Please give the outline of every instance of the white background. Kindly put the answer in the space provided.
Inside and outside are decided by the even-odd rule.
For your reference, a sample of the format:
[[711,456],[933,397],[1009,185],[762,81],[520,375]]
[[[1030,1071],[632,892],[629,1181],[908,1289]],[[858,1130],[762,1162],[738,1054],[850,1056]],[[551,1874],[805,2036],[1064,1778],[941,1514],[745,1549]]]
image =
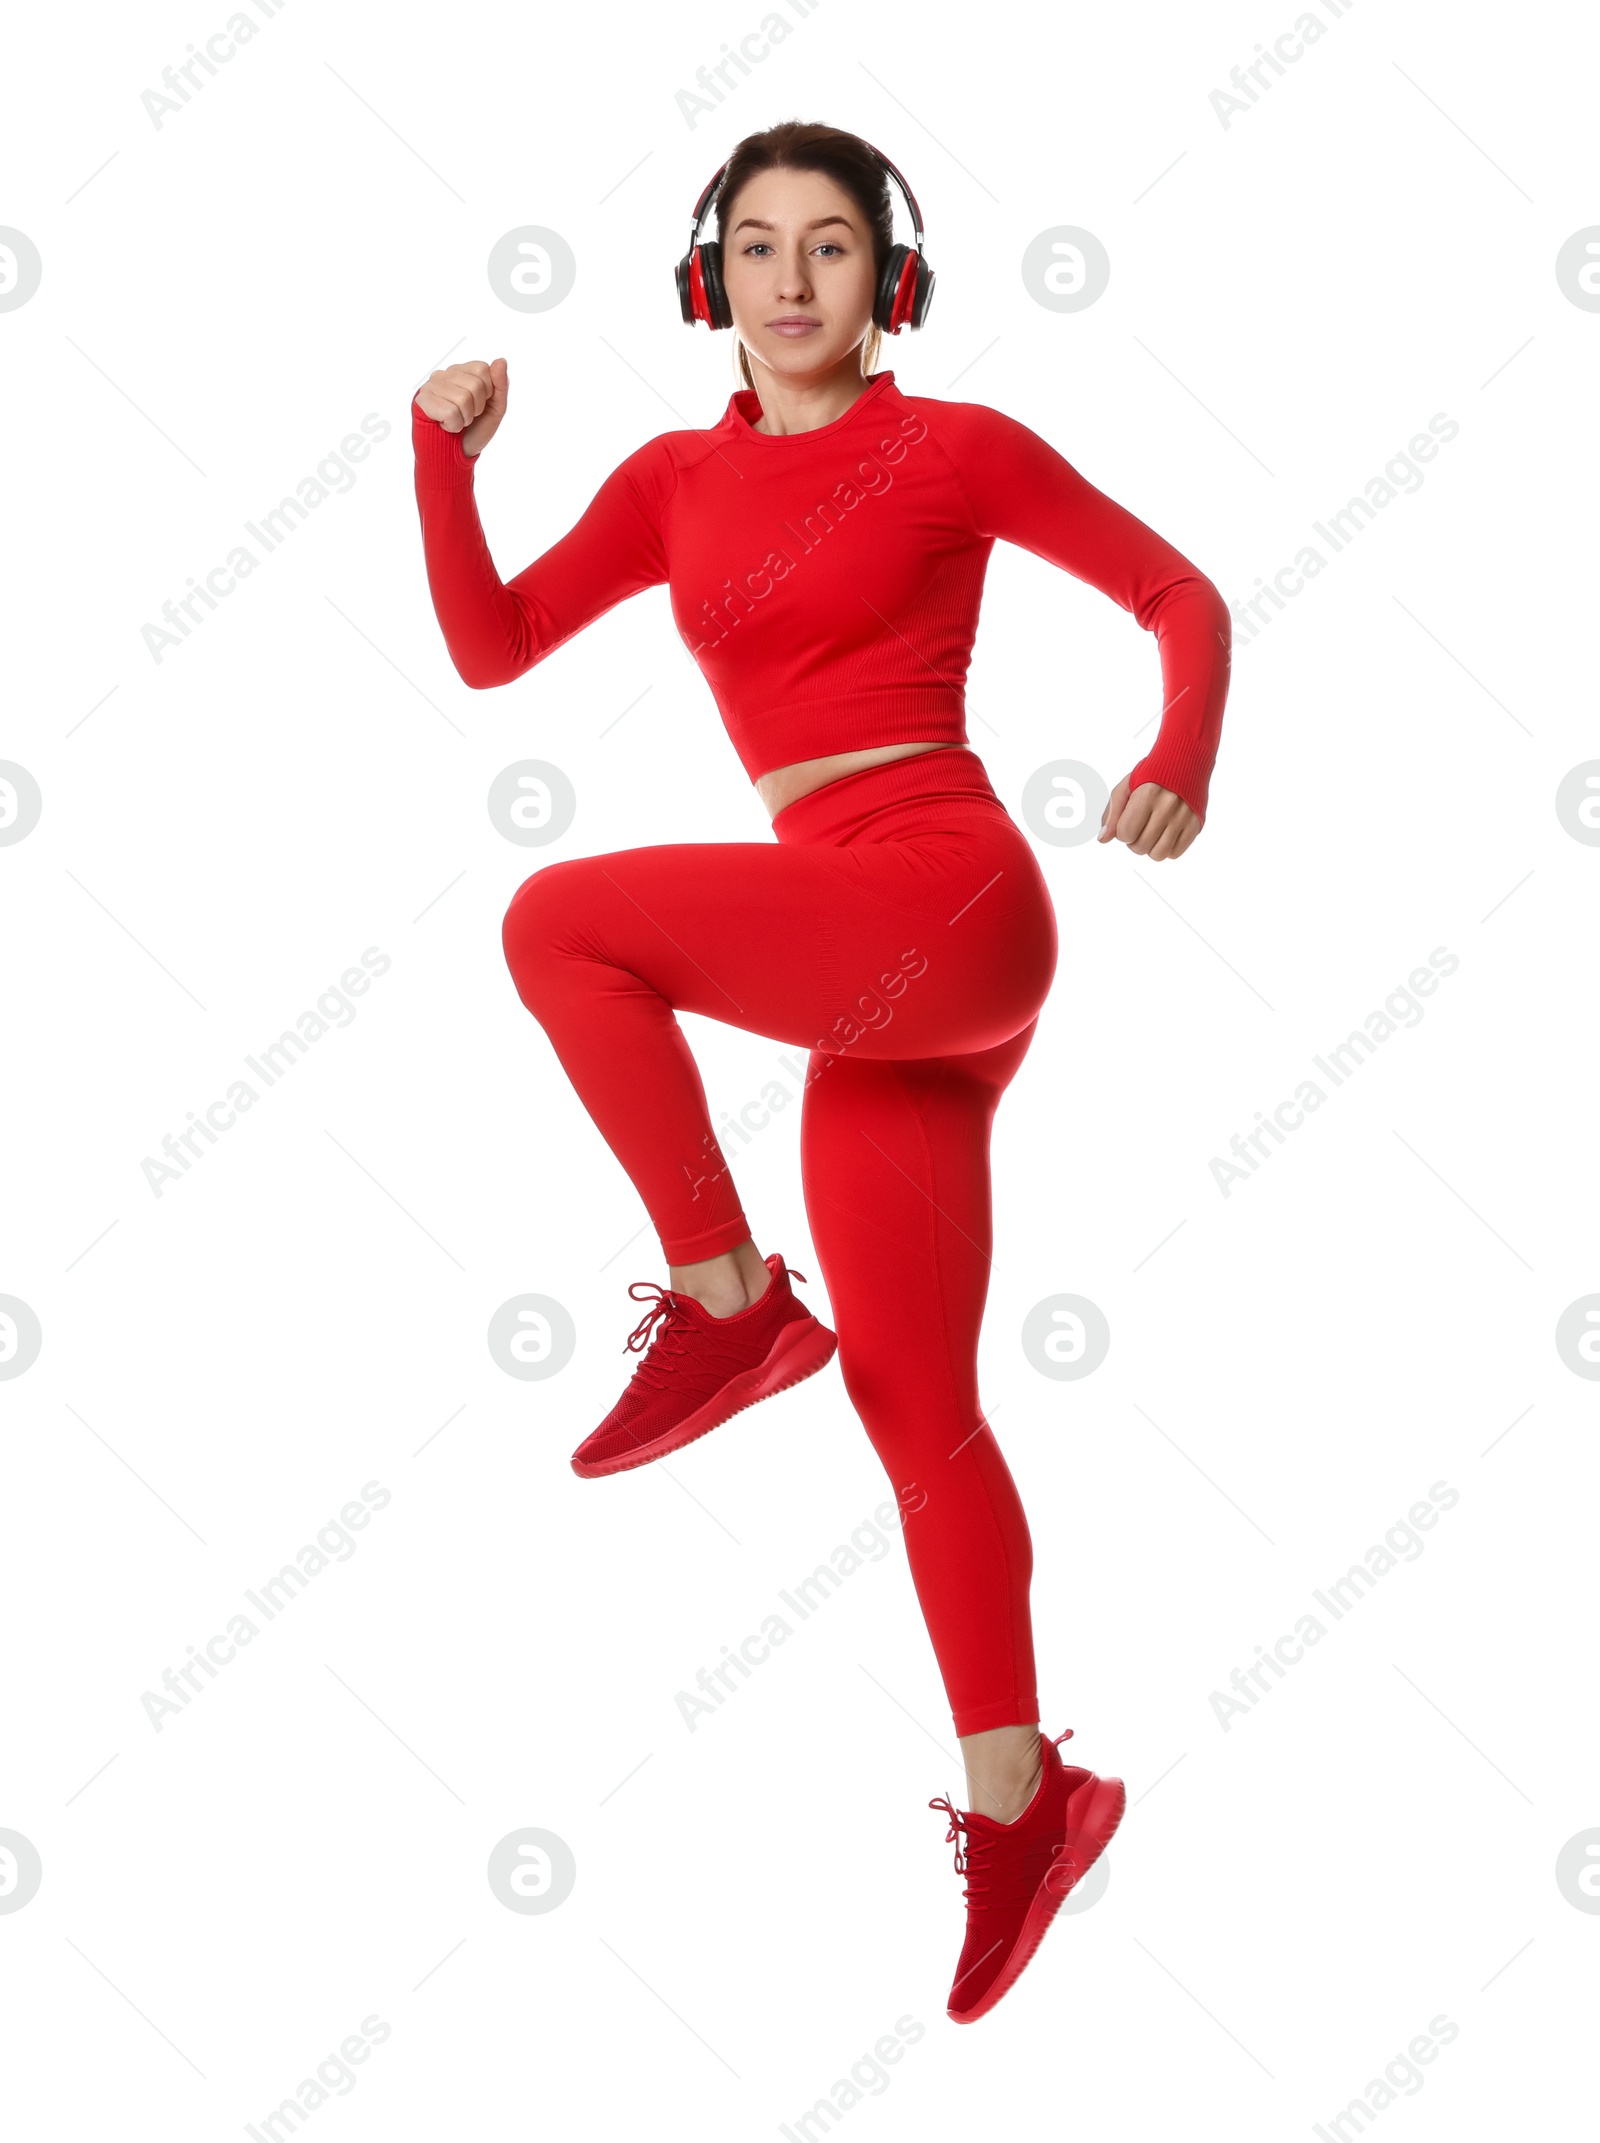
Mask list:
[[[1440,2015],[1459,2033],[1373,2123],[1384,2137],[1575,2133],[1600,1923],[1557,1889],[1560,1847],[1600,1821],[1592,1714],[1596,1388],[1557,1354],[1558,1316],[1596,1288],[1593,921],[1600,854],[1559,823],[1557,784],[1600,751],[1590,654],[1596,315],[1557,288],[1558,247],[1596,221],[1590,19],[1359,2],[1227,128],[1210,94],[1295,21],[1294,4],[935,14],[828,0],[692,128],[674,101],[764,10],[287,7],[158,129],[140,97],[227,20],[221,0],[18,21],[0,217],[40,249],[41,288],[0,322],[6,417],[7,758],[40,784],[41,822],[1,855],[8,1010],[4,1291],[32,1308],[43,1348],[3,1392],[5,1715],[0,1821],[40,1853],[39,1894],[0,1922],[7,2091],[27,2137],[241,2135],[373,2015],[391,2035],[305,2125],[315,2137],[775,2136],[905,2017],[924,2031],[837,2122],[850,2138],[1012,2131],[1278,2139],[1329,2121]],[[1130,1788],[1103,1898],[1059,1922],[1011,1995],[971,2031],[944,2019],[962,1906],[932,1795],[960,1788],[959,1757],[898,1539],[691,1734],[674,1701],[888,1493],[834,1368],[664,1465],[584,1484],[566,1460],[622,1387],[629,1279],[665,1279],[642,1213],[504,972],[498,924],[521,878],[556,854],[764,835],[767,822],[654,589],[500,692],[460,685],[426,597],[405,425],[412,387],[448,359],[509,357],[511,412],[477,481],[490,544],[507,578],[565,531],[615,462],[659,430],[716,422],[730,393],[729,339],[683,329],[670,282],[697,192],[740,135],[793,115],[857,129],[901,162],[921,198],[939,288],[927,331],[884,344],[904,391],[988,402],[1031,426],[1242,600],[1441,411],[1460,434],[1236,659],[1208,826],[1179,864],[1039,844],[1063,935],[1056,987],[994,1132],[997,1244],[981,1389],[1031,1516],[1044,1729]],[[969,734],[1009,807],[1046,760],[1079,757],[1113,783],[1149,744],[1160,685],[1155,645],[1092,588],[997,547],[970,685]],[[141,1167],[371,945],[393,962],[356,1010],[158,1199]],[[1224,1731],[1212,1695],[1439,1481],[1460,1501],[1324,1642]],[[140,1702],[370,1480],[391,1492],[358,1541],[158,1732]],[[140,635],[372,411],[394,427],[357,473],[159,664]],[[1225,1198],[1210,1167],[1440,945],[1460,960],[1424,1010]],[[817,1278],[799,1192],[796,1108],[732,1158],[759,1240]],[[495,239],[527,222],[560,230],[579,260],[572,296],[545,316],[508,310],[484,274]],[[525,756],[566,772],[579,815],[553,851],[512,847],[488,819],[489,784]],[[484,1339],[495,1308],[532,1291],[570,1309],[578,1350],[548,1383],[507,1377]],[[1064,223],[1102,238],[1111,286],[1082,314],[1044,310],[1018,273],[1029,240]],[[1092,1377],[1050,1381],[1021,1352],[1025,1313],[1061,1291],[1099,1304],[1113,1338]],[[528,1825],[567,1841],[578,1879],[556,1911],[511,1913],[485,1880],[494,1843]],[[689,1020],[713,1100],[734,1109],[778,1072],[778,1044]]]

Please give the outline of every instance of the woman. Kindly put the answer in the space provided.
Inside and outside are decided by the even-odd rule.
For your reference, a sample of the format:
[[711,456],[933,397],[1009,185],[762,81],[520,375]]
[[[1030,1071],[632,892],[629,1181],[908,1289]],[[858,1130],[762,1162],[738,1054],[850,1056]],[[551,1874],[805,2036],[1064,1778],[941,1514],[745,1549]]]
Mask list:
[[[989,1134],[997,1102],[1025,1056],[1057,964],[1055,913],[1038,862],[966,741],[963,687],[993,540],[1016,542],[1109,594],[1158,637],[1165,710],[1154,746],[1111,792],[1099,834],[1157,862],[1184,854],[1202,827],[1227,685],[1230,617],[1216,589],[1179,552],[1089,484],[1040,437],[991,408],[901,393],[893,372],[872,373],[882,332],[924,315],[931,275],[918,252],[893,248],[888,162],[854,134],[792,121],[738,144],[716,197],[719,243],[694,247],[679,276],[686,314],[733,326],[743,385],[712,429],[664,432],[621,461],[572,529],[509,584],[498,579],[475,510],[472,468],[508,409],[505,359],[435,371],[412,404],[417,493],[432,600],[458,674],[478,689],[509,683],[623,598],[661,582],[741,760],[773,818],[774,843],[668,844],[550,863],[523,883],[504,918],[504,950],[518,991],[643,1200],[660,1240],[669,1282],[629,1287],[655,1301],[625,1345],[646,1350],[618,1404],[572,1457],[586,1479],[649,1463],[823,1366],[837,1347],[845,1387],[896,1490],[910,1567],[962,1746],[970,1807],[944,1809],[966,1883],[967,1929],[947,2012],[960,2022],[986,2013],[1017,1978],[1063,1897],[1105,1847],[1125,1804],[1122,1783],[1066,1764],[1040,1731],[1029,1608],[1031,1540],[1012,1478],[979,1406],[975,1363],[990,1260]],[[807,1211],[838,1338],[795,1298],[783,1257],[755,1244],[676,1013],[685,1009],[809,1050],[800,1150]]]

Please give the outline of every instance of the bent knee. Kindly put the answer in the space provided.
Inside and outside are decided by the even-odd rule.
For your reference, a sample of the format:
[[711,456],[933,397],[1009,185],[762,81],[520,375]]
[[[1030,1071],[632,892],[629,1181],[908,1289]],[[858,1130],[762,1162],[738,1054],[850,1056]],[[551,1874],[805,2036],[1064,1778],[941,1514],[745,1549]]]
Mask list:
[[566,858],[547,864],[524,880],[510,900],[502,921],[502,942],[505,958],[526,1002],[533,979],[559,957],[570,940],[571,927],[584,910],[591,858]]
[[503,933],[537,929],[556,935],[569,920],[583,911],[596,862],[593,858],[565,858],[546,864],[523,881],[508,904],[503,923]]

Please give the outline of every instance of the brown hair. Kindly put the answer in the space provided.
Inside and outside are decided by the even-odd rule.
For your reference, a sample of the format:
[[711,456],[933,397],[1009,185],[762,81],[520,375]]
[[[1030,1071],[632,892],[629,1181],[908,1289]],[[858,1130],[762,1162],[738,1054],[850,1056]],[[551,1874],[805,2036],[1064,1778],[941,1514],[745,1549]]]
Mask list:
[[[888,175],[869,145],[858,135],[820,123],[788,119],[765,131],[745,137],[733,150],[716,204],[719,242],[730,223],[732,206],[739,191],[753,177],[768,170],[787,169],[816,172],[834,181],[851,199],[864,217],[872,240],[875,282],[893,245],[892,205]],[[880,329],[873,323],[860,345],[863,377],[872,374],[882,340]],[[744,345],[735,334],[735,371],[745,388],[755,388]]]

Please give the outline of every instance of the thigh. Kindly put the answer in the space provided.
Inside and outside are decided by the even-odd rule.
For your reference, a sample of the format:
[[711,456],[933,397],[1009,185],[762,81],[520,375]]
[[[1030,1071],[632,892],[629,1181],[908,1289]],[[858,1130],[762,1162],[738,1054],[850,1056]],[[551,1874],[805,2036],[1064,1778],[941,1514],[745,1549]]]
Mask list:
[[[751,843],[663,844],[553,863],[534,873],[516,893],[505,916],[508,959],[591,961],[638,979],[671,1005],[794,1045],[877,1060],[971,1052],[1005,1041],[1036,1015],[1055,969],[1056,938],[1047,896],[983,835],[952,834],[846,848]],[[1019,834],[1026,865],[1037,868]]]
[[[957,1381],[962,1401],[972,1400],[977,1334],[987,1293],[992,1253],[990,1141],[996,1107],[1034,1039],[1036,1019],[1000,1045],[969,1055],[885,1062],[812,1056],[802,1110],[801,1155],[808,1216],[840,1338],[857,1359],[929,1351]],[[920,1340],[908,1320],[926,1320]]]

